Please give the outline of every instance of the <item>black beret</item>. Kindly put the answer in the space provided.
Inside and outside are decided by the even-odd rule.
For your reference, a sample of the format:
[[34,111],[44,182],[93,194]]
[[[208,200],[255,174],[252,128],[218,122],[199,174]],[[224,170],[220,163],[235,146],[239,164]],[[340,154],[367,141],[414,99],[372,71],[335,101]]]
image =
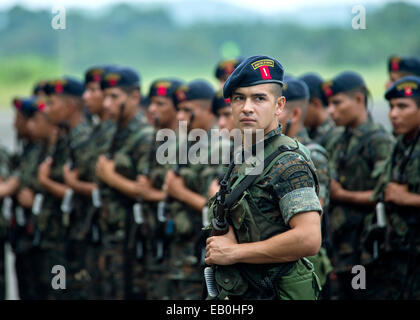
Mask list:
[[366,85],[362,77],[358,73],[350,71],[346,71],[341,73],[331,80],[327,81],[322,84],[322,90],[327,98],[333,95],[343,92],[347,92],[357,88],[366,87]]
[[215,90],[213,88],[210,83],[209,84],[206,80],[198,79],[192,81],[186,85],[183,85],[178,88],[175,93],[177,105],[178,104],[185,101],[198,100],[212,100],[215,94]]
[[420,97],[420,77],[412,76],[407,76],[398,80],[392,84],[390,88],[389,87],[385,94],[385,99],[389,100],[395,98],[418,97]]
[[65,94],[80,97],[83,95],[85,88],[83,84],[78,80],[73,78],[67,77],[63,77],[63,78],[52,80],[48,82],[45,88],[46,95],[59,94]]
[[31,97],[27,98],[17,98],[13,99],[13,106],[23,114],[23,115],[27,117],[31,117],[38,111],[44,111],[46,105],[44,100],[34,96]]
[[212,111],[217,117],[217,114],[218,110],[226,107],[230,107],[231,103],[230,99],[229,98],[225,99],[223,96],[223,91],[224,90],[220,89],[213,98],[212,105]]
[[215,77],[218,79],[223,79],[221,78],[226,77],[230,76],[235,69],[244,59],[243,57],[239,57],[239,58],[220,61],[217,66],[215,72]]
[[413,74],[413,75],[420,76],[420,58],[414,57],[405,57],[391,56],[388,61],[388,70],[389,72],[394,71],[401,71]]
[[177,108],[177,105],[178,101],[175,94],[177,89],[184,84],[181,80],[175,79],[160,79],[155,81],[151,84],[151,85],[148,97],[150,101],[150,98],[154,96],[159,96],[169,98],[173,101],[175,108]]
[[34,88],[33,89],[33,95],[37,95],[41,92],[44,92],[45,94],[45,88],[48,82],[47,80],[42,80],[35,84]]
[[85,86],[87,83],[94,82],[100,83],[109,67],[110,66],[94,66],[96,67],[89,68],[85,73]]
[[323,79],[318,74],[314,73],[307,73],[303,75],[298,79],[305,82],[309,89],[310,98],[317,98],[321,100],[324,105],[327,105],[328,103],[324,93],[322,90]]
[[297,79],[291,79],[287,81],[283,87],[283,95],[286,99],[286,102],[290,101],[306,99],[309,99],[310,94],[309,93],[309,89],[305,82],[302,81]]
[[107,69],[101,81],[101,88],[104,89],[112,87],[132,86],[136,86],[140,87],[140,77],[138,73],[133,69],[128,67],[112,66]]
[[234,71],[227,80],[223,88],[223,94],[225,98],[230,98],[234,90],[239,87],[246,87],[268,83],[277,83],[283,86],[283,80],[284,70],[281,64],[276,60],[267,56],[252,56],[243,61]]

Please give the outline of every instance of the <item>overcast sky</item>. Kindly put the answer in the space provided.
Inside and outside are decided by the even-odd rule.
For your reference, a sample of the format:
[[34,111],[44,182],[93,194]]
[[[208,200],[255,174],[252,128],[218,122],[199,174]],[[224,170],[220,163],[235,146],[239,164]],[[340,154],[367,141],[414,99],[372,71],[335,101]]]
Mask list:
[[[17,4],[23,5],[26,7],[35,9],[38,8],[47,8],[52,7],[55,5],[63,5],[66,7],[71,8],[75,7],[79,8],[94,9],[109,5],[123,2],[125,3],[138,4],[145,3],[149,4],[158,3],[175,3],[184,0],[100,0],[96,0],[92,1],[86,0],[0,0],[0,9],[6,9]],[[317,6],[321,7],[331,5],[331,0],[317,0],[316,2],[312,0],[262,0],[258,1],[254,0],[216,0],[220,2],[225,2],[237,5],[264,13],[270,13],[282,10],[293,11],[306,6],[312,7]],[[389,2],[397,2],[394,0],[341,0],[340,3],[347,5],[355,5],[360,4],[364,5],[375,4],[379,4]],[[420,4],[420,0],[406,0],[406,2],[410,2]],[[333,2],[334,6],[338,5],[338,2]],[[195,0],[203,2],[207,0]]]

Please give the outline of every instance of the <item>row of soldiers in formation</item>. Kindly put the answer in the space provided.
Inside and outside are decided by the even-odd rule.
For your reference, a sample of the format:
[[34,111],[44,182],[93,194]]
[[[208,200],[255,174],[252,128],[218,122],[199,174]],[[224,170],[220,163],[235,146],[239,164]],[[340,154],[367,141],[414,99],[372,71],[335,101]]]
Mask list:
[[[0,298],[5,294],[4,243],[9,242],[14,252],[20,299],[200,299],[206,296],[203,284],[203,275],[208,219],[206,215],[208,199],[218,193],[220,178],[226,169],[225,162],[162,164],[157,161],[158,148],[167,142],[156,138],[159,129],[178,130],[179,121],[186,121],[188,130],[201,129],[207,132],[215,128],[233,130],[235,126],[229,99],[224,99],[221,88],[216,91],[205,79],[188,82],[170,78],[153,81],[148,96],[140,95],[140,75],[131,68],[111,65],[90,68],[86,71],[84,84],[73,78],[65,77],[38,83],[31,97],[14,99],[16,132],[20,147],[12,156],[3,148],[0,154],[0,196],[2,207],[0,222],[1,257]],[[384,298],[420,298],[419,255],[420,134],[420,75],[420,59],[408,57],[391,57],[389,61],[389,80],[385,97],[390,103],[389,116],[393,126],[393,135],[374,122],[368,110],[368,89],[362,77],[355,72],[344,72],[325,82],[318,74],[308,73],[299,78],[285,76],[283,91],[287,105],[277,118],[282,132],[307,146],[316,169],[319,185],[318,197],[322,206],[322,248],[316,256],[308,257],[314,266],[324,299]],[[353,290],[351,267],[361,264],[367,269],[368,284],[366,290]],[[215,74],[222,86],[242,60],[234,59],[219,62]],[[64,266],[66,271],[65,290],[54,289],[52,268],[56,265]],[[168,145],[179,157],[194,145],[188,141],[186,150],[181,150],[182,142]],[[208,156],[223,147],[223,142],[208,145]]]

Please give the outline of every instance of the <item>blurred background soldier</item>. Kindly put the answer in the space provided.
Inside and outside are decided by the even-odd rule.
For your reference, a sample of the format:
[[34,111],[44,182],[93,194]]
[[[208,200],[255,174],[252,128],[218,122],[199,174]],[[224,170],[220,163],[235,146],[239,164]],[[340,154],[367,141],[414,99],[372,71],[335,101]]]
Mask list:
[[147,168],[153,136],[153,128],[147,124],[146,120],[139,110],[140,96],[140,77],[136,71],[127,67],[114,67],[107,70],[101,82],[101,86],[104,96],[104,107],[110,118],[118,123],[109,148],[106,154],[100,155],[97,162],[96,173],[101,181],[100,193],[102,202],[100,220],[102,239],[102,246],[100,254],[99,267],[104,286],[104,299],[146,299],[147,295],[146,280],[145,276],[146,268],[144,249],[144,241],[139,248],[135,237],[140,236],[145,238],[147,229],[142,212],[142,200],[148,201],[149,188],[142,188],[137,181]]
[[367,288],[369,293],[369,298],[382,299],[420,299],[420,265],[419,261],[420,245],[420,99],[420,77],[407,76],[393,83],[386,92],[385,97],[389,102],[390,107],[389,116],[398,139],[388,160],[384,171],[376,187],[373,197],[377,202],[377,213],[373,221],[377,227],[383,230],[370,242],[379,241],[379,257],[374,262],[369,270],[369,284]]
[[331,191],[331,223],[334,247],[334,256],[333,263],[337,279],[334,283],[333,293],[341,299],[354,299],[361,290],[353,290],[351,283],[352,278],[351,269],[354,265],[369,262],[369,257],[362,257],[361,241],[364,219],[374,208],[374,204],[370,198],[378,177],[378,172],[391,151],[392,145],[392,137],[381,125],[374,123],[367,109],[368,93],[364,80],[359,74],[352,72],[343,72],[330,81],[324,83],[322,87],[325,95],[328,99],[328,111],[337,126],[345,126],[345,131],[337,140],[331,148],[330,162],[332,170]]

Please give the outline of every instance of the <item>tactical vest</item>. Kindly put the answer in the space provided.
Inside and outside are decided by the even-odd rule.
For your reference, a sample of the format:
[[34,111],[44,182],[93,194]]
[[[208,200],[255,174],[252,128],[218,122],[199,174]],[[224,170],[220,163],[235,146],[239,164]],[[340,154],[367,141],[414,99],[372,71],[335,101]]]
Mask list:
[[[218,299],[239,297],[243,299],[316,299],[321,288],[317,277],[314,272],[313,265],[305,258],[304,258],[294,262],[271,264],[237,264],[226,266],[216,266],[215,277],[219,291]],[[226,197],[227,209],[227,220],[234,230],[238,243],[256,242],[265,240],[291,229],[278,222],[282,215],[279,208],[277,217],[266,217],[259,209],[253,199],[253,191],[257,183],[261,181],[282,156],[292,153],[297,153],[304,158],[314,177],[316,189],[318,192],[318,182],[315,170],[309,155],[309,150],[298,142],[284,135],[274,136],[274,140],[264,146],[264,160],[275,154],[275,156],[264,169],[263,173],[256,178],[248,188],[238,197],[238,189],[247,175],[240,176],[231,187],[232,192]],[[211,218],[217,210],[215,196],[210,201],[209,213]],[[232,195],[240,200],[232,201]]]

